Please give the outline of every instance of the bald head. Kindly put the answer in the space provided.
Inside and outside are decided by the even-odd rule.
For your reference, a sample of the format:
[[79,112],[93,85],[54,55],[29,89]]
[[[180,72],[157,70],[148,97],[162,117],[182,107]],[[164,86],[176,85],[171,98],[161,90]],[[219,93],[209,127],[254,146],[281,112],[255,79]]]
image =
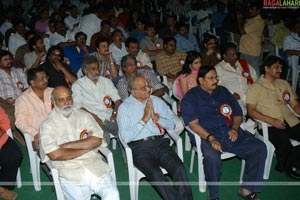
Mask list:
[[73,103],[72,97],[72,93],[70,89],[63,86],[57,86],[52,92],[51,96],[52,102],[52,103],[60,108],[64,106],[65,105],[72,105]]
[[151,93],[151,89],[148,85],[147,80],[143,77],[138,75],[133,77],[132,77],[129,82],[129,88],[132,95],[138,100],[143,102],[144,101],[149,98],[149,97]]

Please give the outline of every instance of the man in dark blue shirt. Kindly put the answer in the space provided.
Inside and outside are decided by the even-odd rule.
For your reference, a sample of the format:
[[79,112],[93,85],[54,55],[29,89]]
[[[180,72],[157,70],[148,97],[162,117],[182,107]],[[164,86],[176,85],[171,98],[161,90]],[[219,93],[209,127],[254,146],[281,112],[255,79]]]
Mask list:
[[[262,181],[266,156],[266,146],[251,134],[241,129],[240,125],[243,119],[242,111],[238,103],[232,94],[224,87],[217,85],[218,81],[218,77],[214,67],[207,66],[199,68],[198,77],[198,82],[199,86],[192,89],[185,95],[182,101],[182,114],[185,124],[190,126],[193,131],[201,137],[201,148],[203,156],[205,178],[207,182],[217,182],[221,174],[221,153],[226,151],[235,154],[246,161],[245,171],[243,179],[243,182],[248,184],[243,184],[239,192],[242,197],[255,200],[258,199],[256,193],[261,191],[261,185],[249,185],[250,182],[258,182]],[[209,185],[209,199],[219,199],[218,189],[217,185]],[[191,137],[192,144],[195,145],[195,140]]]

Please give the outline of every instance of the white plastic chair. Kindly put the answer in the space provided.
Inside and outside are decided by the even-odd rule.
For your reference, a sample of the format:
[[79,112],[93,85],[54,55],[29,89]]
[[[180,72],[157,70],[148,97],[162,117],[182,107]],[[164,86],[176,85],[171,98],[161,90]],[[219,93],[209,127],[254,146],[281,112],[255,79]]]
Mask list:
[[[57,169],[53,166],[51,160],[48,160],[46,163],[47,167],[50,169],[53,180],[54,185],[56,194],[57,200],[65,200],[64,194],[62,189],[59,177],[59,173]],[[105,147],[101,147],[100,146],[99,151],[106,159],[111,169],[111,174],[114,179],[115,181],[116,179],[114,163],[113,155],[111,151],[107,148]]]
[[[273,157],[275,151],[275,147],[273,145],[269,140],[268,125],[267,123],[257,119],[254,120],[261,126],[262,130],[262,135],[258,133],[256,135],[257,138],[264,142],[267,148],[267,155],[265,165],[264,174],[263,178],[266,180],[267,179],[269,179],[272,163]],[[300,142],[290,139],[292,145],[295,146],[300,145]],[[296,115],[296,116],[300,117],[300,116],[295,113]],[[290,106],[289,108],[291,109]]]
[[[17,181],[17,186],[19,189],[22,185],[22,182],[21,177],[20,166],[18,169],[16,181]],[[6,132],[8,135],[9,136],[13,139],[14,139],[13,136],[11,128],[9,128]]]
[[[201,140],[200,136],[193,131],[189,126],[186,126],[186,129],[195,136],[196,145],[197,146],[192,148],[192,152],[190,166],[190,172],[191,174],[193,170],[194,160],[195,153],[197,152],[198,162],[198,169],[199,187],[199,191],[201,192],[205,192],[206,190],[206,184],[204,171],[203,160],[203,155],[201,151]],[[237,155],[227,152],[223,152],[221,155],[221,159],[223,160],[234,157]],[[244,171],[245,165],[245,160],[242,160],[242,163],[240,177],[240,183],[242,183],[242,179]]]
[[[134,166],[133,162],[133,158],[131,148],[120,138],[121,143],[123,146],[126,152],[126,154],[128,166],[129,181],[130,197],[131,200],[138,200],[138,191],[139,183],[140,179],[145,178],[145,175],[139,170]],[[174,142],[176,143],[176,150],[179,157],[183,162],[183,157],[182,140],[179,136],[171,131],[168,131],[168,134],[173,141]],[[167,171],[165,169],[161,168],[163,173],[167,175]]]
[[[190,139],[188,135],[188,133],[189,132],[185,131],[185,149],[186,151],[190,151],[191,149],[191,144]],[[172,86],[173,95],[176,99],[180,101],[181,100],[179,96],[178,95],[177,91],[176,82],[178,80],[175,80]],[[183,118],[181,117],[180,117],[181,119]]]
[[34,151],[32,144],[31,136],[28,133],[24,132],[23,133],[25,140],[28,153],[30,164],[30,171],[32,175],[33,182],[35,190],[36,191],[40,191],[41,189],[40,172],[40,159],[36,151]]
[[165,75],[158,75],[157,78],[162,84],[163,85],[169,89],[169,92],[168,94],[171,98],[172,94],[172,90],[173,89],[169,88],[168,79]]
[[256,133],[256,138],[257,138],[264,142],[267,148],[267,155],[265,163],[265,166],[263,178],[264,179],[266,180],[270,178],[269,177],[271,169],[272,161],[275,149],[275,148],[271,142],[269,141],[268,127],[267,123],[264,122],[260,120],[255,119],[256,122],[261,126],[263,134]]
[[[184,129],[184,124],[182,118],[178,116],[177,107],[177,102],[172,98],[166,94],[162,96],[162,98],[166,103],[170,105],[173,112],[175,113],[176,117],[176,126],[174,130],[175,133],[179,135],[181,134]],[[173,144],[172,141],[171,139],[171,144]]]
[[300,71],[300,65],[298,64],[299,58],[299,56],[291,56],[290,60],[291,58],[292,70],[292,87],[294,91],[296,91],[298,80],[299,75]]

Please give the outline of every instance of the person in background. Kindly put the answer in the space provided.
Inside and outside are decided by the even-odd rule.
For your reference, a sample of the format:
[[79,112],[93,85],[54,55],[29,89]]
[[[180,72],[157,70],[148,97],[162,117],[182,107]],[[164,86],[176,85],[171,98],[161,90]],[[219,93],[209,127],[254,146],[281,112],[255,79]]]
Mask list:
[[181,71],[180,70],[179,75],[176,79],[176,84],[177,94],[180,99],[182,99],[184,95],[185,95],[187,91],[196,86],[197,86],[197,77],[198,71],[200,68],[202,64],[201,63],[201,58],[200,54],[194,51],[189,51],[191,52],[188,52]]
[[75,35],[75,44],[68,46],[67,46],[63,48],[65,59],[66,57],[69,61],[69,66],[72,72],[77,73],[78,70],[80,69],[84,58],[90,55],[93,51],[93,49],[87,45],[86,46],[87,35],[83,32],[77,32]]
[[48,86],[53,88],[61,85],[66,87],[70,87],[71,84],[76,81],[76,75],[73,74],[69,67],[67,63],[67,59],[64,59],[63,49],[59,46],[52,46],[47,53],[46,60],[47,61],[40,65],[40,66],[46,73],[49,78],[48,81]]
[[205,48],[203,52],[201,52],[202,61],[202,65],[205,66],[214,66],[219,63],[222,59],[220,51],[217,44],[217,40],[216,36],[212,35],[208,33],[205,33],[203,38],[203,42],[204,48]]
[[239,52],[241,53],[240,58],[243,59],[247,60],[251,66],[255,69],[257,75],[259,76],[260,74],[260,68],[259,70],[260,62],[260,58],[262,47],[262,39],[265,23],[262,18],[260,14],[262,9],[262,2],[257,0],[253,1],[252,0],[248,9],[249,15],[250,18],[246,21],[245,22],[241,13],[237,15],[238,22],[238,26],[241,36],[239,44]]

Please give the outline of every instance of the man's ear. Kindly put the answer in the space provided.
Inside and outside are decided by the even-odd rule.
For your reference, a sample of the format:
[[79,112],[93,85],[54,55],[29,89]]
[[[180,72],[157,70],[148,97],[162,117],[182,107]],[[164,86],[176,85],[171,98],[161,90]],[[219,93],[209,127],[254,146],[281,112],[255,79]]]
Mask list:
[[198,80],[201,86],[203,83],[203,78],[201,77],[199,77]]
[[35,81],[34,80],[30,80],[29,83],[31,86],[34,86]]

